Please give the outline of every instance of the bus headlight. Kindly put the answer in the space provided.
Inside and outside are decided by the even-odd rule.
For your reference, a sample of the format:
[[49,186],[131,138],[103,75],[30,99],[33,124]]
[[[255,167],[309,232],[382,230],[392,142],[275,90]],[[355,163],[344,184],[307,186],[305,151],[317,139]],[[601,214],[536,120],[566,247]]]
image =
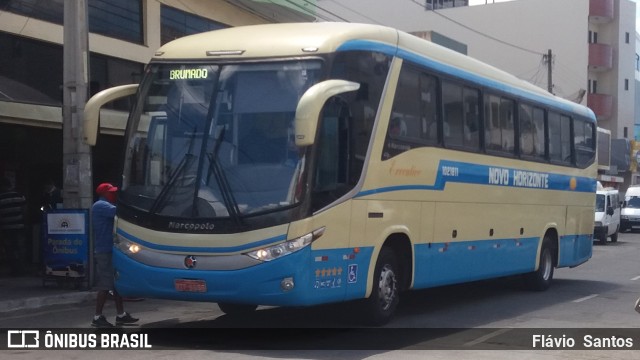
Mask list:
[[123,252],[128,255],[131,255],[136,254],[142,250],[142,246],[138,244],[122,238],[122,237],[118,236],[117,235],[115,243],[114,241],[115,246]]
[[595,222],[595,227],[601,227],[603,226],[602,222],[598,221]]
[[272,246],[256,250],[246,253],[246,255],[257,260],[264,261],[271,261],[298,251],[306,247],[321,236],[325,230],[325,226],[312,232],[297,238]]

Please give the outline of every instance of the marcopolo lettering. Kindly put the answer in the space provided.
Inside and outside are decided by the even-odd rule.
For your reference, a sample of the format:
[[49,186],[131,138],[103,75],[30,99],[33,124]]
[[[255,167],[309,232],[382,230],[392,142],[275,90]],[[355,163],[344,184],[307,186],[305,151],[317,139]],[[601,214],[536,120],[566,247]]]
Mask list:
[[213,230],[215,227],[213,223],[204,223],[182,222],[177,222],[171,221],[168,225],[168,229],[179,230],[197,231],[208,230]]
[[208,70],[205,68],[194,68],[192,69],[180,69],[170,70],[169,75],[169,79],[172,80],[195,79],[206,79],[208,76]]

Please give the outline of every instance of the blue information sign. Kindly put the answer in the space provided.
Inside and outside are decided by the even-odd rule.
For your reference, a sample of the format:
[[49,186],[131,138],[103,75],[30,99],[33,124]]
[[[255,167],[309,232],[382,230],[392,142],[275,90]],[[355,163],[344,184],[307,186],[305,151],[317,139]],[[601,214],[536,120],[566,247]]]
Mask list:
[[89,268],[89,211],[85,209],[62,209],[58,210],[52,210],[44,214],[43,260],[46,276],[59,276],[78,279],[87,277]]

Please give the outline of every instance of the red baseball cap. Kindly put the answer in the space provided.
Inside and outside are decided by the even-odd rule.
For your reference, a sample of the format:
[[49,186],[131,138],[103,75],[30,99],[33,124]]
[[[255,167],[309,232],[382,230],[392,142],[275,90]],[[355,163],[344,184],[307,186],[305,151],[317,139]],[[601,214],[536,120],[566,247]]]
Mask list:
[[118,191],[118,187],[116,187],[109,183],[102,183],[96,187],[96,192],[98,195],[102,195],[111,192],[116,192]]

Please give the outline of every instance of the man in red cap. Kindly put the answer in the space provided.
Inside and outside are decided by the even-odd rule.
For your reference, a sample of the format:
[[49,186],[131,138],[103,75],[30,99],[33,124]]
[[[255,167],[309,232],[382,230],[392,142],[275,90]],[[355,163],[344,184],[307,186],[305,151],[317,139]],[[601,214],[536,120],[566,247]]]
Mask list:
[[109,292],[112,291],[115,302],[117,313],[115,321],[117,325],[131,324],[137,322],[139,319],[133,317],[128,313],[124,311],[123,299],[116,291],[114,285],[114,272],[112,264],[113,231],[114,225],[114,219],[116,212],[115,206],[118,188],[109,183],[102,183],[96,188],[96,192],[99,198],[92,206],[91,215],[94,239],[94,247],[95,281],[94,288],[98,289],[96,304],[95,314],[91,325],[95,327],[114,327],[111,323],[106,320],[102,313]]

